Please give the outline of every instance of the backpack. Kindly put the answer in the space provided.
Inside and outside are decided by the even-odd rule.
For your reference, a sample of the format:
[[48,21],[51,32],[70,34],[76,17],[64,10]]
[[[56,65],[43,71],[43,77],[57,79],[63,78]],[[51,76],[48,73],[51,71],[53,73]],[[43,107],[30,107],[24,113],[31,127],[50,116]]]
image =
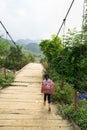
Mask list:
[[54,93],[54,85],[53,81],[49,79],[48,81],[45,80],[42,82],[41,93],[45,93],[52,94]]
[[50,81],[46,81],[45,86],[46,89],[50,89]]

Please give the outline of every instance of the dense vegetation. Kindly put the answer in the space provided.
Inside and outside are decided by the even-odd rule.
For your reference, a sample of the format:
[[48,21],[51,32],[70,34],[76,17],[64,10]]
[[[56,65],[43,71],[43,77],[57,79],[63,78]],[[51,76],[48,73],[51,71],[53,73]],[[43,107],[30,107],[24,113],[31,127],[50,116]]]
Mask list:
[[70,119],[72,118],[76,123],[77,124],[80,126],[81,130],[87,130],[87,101],[81,100],[83,101],[78,100],[77,109],[77,111],[74,111],[73,98],[73,93],[74,89],[78,91],[78,93],[83,93],[87,94],[87,16],[87,10],[86,10],[84,18],[83,28],[81,29],[84,31],[79,32],[74,29],[73,31],[68,30],[68,33],[64,36],[61,38],[53,36],[52,36],[51,40],[45,40],[41,41],[40,45],[41,51],[42,49],[44,56],[45,54],[45,60],[44,58],[45,63],[43,63],[43,64],[48,72],[50,73],[51,77],[55,83],[55,93],[52,97],[52,100],[57,103],[58,103],[59,101],[60,105],[58,105],[58,110],[63,114],[61,115],[66,116]]
[[45,40],[41,42],[40,46],[43,52],[46,57],[48,64],[51,70],[53,67],[55,72],[59,75],[60,79],[65,81],[73,85],[73,87],[79,91],[84,91],[86,90],[87,80],[86,82],[87,70],[87,63],[86,65],[87,57],[87,44],[83,43],[85,42],[80,42],[81,40],[81,34],[76,34],[78,33],[74,32],[73,33],[69,31],[68,35],[63,38],[64,40],[62,44],[62,40],[59,39],[61,38],[57,38],[55,41],[55,38],[52,38],[52,40]]

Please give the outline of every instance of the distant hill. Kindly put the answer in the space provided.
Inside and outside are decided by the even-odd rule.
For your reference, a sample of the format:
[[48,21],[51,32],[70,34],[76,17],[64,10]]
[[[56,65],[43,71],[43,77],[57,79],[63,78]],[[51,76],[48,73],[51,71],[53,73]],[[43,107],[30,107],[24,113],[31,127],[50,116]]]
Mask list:
[[[24,39],[20,39],[14,42],[16,43],[16,44],[23,47],[25,50],[28,50],[34,53],[42,54],[42,53],[39,46],[40,40],[36,40]],[[9,40],[2,38],[0,38],[0,41],[6,42],[10,45],[13,45],[13,43]]]
[[22,44],[25,45],[23,44],[35,43],[39,43],[40,41],[41,40],[37,40],[25,39],[20,39],[15,42],[18,44]]
[[20,39],[16,41],[16,44],[20,45],[24,47],[24,49],[31,51],[35,53],[40,53],[41,55],[40,47],[39,46],[40,40],[36,40],[24,39]]
[[27,44],[24,48],[31,51],[35,53],[41,53],[39,45],[36,43],[31,43]]

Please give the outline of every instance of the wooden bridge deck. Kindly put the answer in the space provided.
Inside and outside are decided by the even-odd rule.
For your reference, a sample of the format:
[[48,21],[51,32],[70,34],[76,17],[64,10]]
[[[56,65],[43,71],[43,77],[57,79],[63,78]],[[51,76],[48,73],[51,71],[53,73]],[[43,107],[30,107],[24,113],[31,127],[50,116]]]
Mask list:
[[72,124],[70,123],[66,120],[62,119],[62,117],[61,116],[56,114],[56,108],[53,104],[52,107],[52,111],[50,112],[48,112],[48,104],[45,106],[43,106],[43,97],[41,93],[40,93],[42,77],[42,73],[43,67],[39,64],[34,63],[30,63],[21,70],[16,76],[15,80],[12,84],[12,86],[10,86],[2,90],[0,90],[0,130],[73,130]]

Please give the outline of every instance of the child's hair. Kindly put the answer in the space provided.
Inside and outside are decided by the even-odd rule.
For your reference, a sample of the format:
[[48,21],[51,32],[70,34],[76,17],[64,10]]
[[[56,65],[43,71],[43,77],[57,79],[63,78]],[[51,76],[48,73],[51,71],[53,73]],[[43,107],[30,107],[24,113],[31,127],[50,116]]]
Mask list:
[[44,79],[48,80],[49,78],[49,74],[47,73],[44,74]]

